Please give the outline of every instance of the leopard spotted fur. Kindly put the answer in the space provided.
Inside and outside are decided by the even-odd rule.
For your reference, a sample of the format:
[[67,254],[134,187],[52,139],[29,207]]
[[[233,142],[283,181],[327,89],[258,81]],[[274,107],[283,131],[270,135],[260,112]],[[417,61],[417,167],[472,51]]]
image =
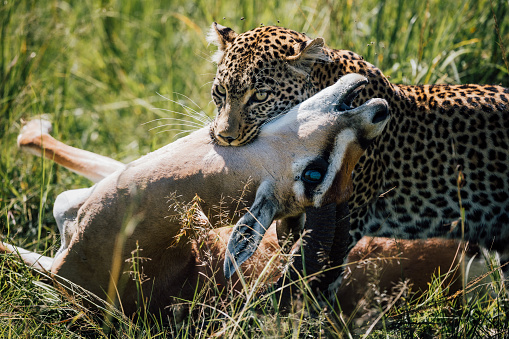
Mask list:
[[[305,35],[285,28],[272,26],[260,27],[239,35],[229,28],[214,24],[210,38],[219,48],[214,58],[217,63],[217,72],[211,93],[218,108],[218,115],[211,126],[210,135],[219,145],[240,146],[250,142],[256,137],[261,126],[322,89],[333,84],[342,75],[354,72],[368,77],[369,82],[359,94],[353,105],[358,105],[373,97],[383,97],[389,104],[392,117],[384,133],[368,149],[354,171],[354,189],[350,201],[351,247],[364,235],[398,237],[408,239],[433,237],[462,238],[499,252],[506,262],[509,258],[509,89],[494,85],[432,85],[408,86],[392,84],[378,69],[353,52],[326,48],[321,38],[311,39]],[[464,236],[460,226],[461,208],[465,209],[465,222]]]

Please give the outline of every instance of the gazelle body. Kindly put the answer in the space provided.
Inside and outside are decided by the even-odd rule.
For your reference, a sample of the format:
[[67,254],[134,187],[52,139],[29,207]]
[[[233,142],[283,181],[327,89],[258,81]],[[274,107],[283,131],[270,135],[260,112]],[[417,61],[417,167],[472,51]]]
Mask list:
[[[35,254],[19,249],[20,256],[56,277],[66,279],[109,301],[118,298],[123,310],[128,314],[143,306],[154,312],[167,312],[167,307],[178,298],[189,299],[193,296],[200,273],[198,254],[188,236],[182,233],[182,226],[170,210],[171,196],[183,203],[191,202],[198,195],[202,201],[201,208],[214,226],[217,222],[214,209],[222,203],[232,220],[236,220],[235,209],[250,206],[249,211],[242,216],[233,232],[237,237],[247,230],[248,236],[239,246],[249,251],[241,251],[230,256],[226,274],[232,276],[235,262],[241,263],[246,260],[245,252],[252,253],[258,244],[251,246],[251,240],[259,240],[273,220],[297,216],[303,213],[305,208],[344,203],[349,197],[352,169],[371,140],[381,133],[389,117],[385,100],[374,99],[353,110],[348,107],[349,99],[354,91],[367,82],[360,75],[349,75],[264,127],[256,142],[241,148],[220,147],[211,142],[208,128],[199,130],[125,166],[113,163],[115,171],[90,188],[62,193],[55,202],[54,212],[62,238],[62,245],[54,258],[43,257],[33,260]],[[138,263],[144,283],[140,286],[143,300],[139,301],[140,287],[133,279],[125,278],[133,269],[133,263]],[[17,248],[4,244],[4,251],[17,252]]]

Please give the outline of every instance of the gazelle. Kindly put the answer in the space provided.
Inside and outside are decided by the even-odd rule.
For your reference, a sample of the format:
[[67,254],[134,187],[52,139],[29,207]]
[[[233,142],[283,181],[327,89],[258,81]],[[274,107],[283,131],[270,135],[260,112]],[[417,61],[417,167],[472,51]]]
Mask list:
[[[389,118],[386,101],[375,98],[352,110],[348,105],[352,96],[367,80],[362,76],[351,74],[264,126],[256,142],[241,148],[222,147],[211,143],[208,128],[203,128],[160,149],[126,165],[104,159],[105,165],[93,163],[97,158],[84,151],[72,150],[67,158],[58,156],[64,154],[63,145],[46,134],[28,143],[20,137],[20,146],[39,152],[43,147],[47,156],[72,162],[73,152],[84,156],[86,166],[76,171],[98,181],[93,187],[65,192],[56,197],[54,213],[61,236],[61,246],[54,258],[43,256],[6,244],[2,245],[4,252],[18,253],[27,263],[50,273],[56,278],[64,278],[109,301],[115,301],[116,296],[128,315],[143,305],[138,302],[139,289],[133,280],[120,278],[131,270],[127,261],[133,259],[133,251],[142,256],[142,271],[146,281],[141,286],[142,295],[150,299],[149,311],[165,313],[177,297],[187,299],[193,296],[200,273],[197,249],[182,231],[180,222],[170,219],[168,199],[172,195],[182,202],[191,202],[196,195],[202,199],[201,208],[213,225],[219,222],[213,207],[219,204],[222,197],[230,197],[225,206],[233,220],[240,194],[249,210],[238,221],[232,237],[237,240],[235,251],[228,259],[226,276],[231,276],[235,267],[246,259],[245,255],[253,252],[266,230],[274,220],[297,217],[307,210],[324,206],[335,206],[347,202],[351,187],[351,174],[354,166],[371,140],[381,133]],[[331,217],[330,225],[322,228],[334,234],[334,221]],[[313,237],[319,238],[322,227],[314,227]],[[251,191],[245,192],[245,186],[249,180]],[[100,173],[95,178],[91,172]]]

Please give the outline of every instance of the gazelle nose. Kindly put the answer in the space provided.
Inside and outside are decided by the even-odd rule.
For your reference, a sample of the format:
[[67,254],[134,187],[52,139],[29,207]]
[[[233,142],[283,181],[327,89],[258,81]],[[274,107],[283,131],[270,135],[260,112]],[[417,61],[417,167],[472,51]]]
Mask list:
[[378,107],[376,111],[376,112],[372,118],[372,123],[375,124],[379,123],[384,121],[390,117],[389,110],[387,103],[384,103],[384,105],[380,105],[379,109]]

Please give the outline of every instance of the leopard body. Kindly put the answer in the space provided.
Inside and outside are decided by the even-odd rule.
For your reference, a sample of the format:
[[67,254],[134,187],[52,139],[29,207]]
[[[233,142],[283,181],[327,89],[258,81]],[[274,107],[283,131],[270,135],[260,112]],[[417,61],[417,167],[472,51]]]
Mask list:
[[[369,82],[353,102],[354,107],[373,97],[384,98],[389,104],[392,117],[384,133],[372,143],[355,168],[353,175],[353,192],[350,201],[351,248],[364,235],[412,239],[434,237],[464,239],[501,253],[504,261],[509,260],[509,88],[493,85],[428,85],[412,86],[391,84],[380,70],[352,51],[328,49],[321,38],[312,39],[303,34],[282,27],[268,26],[238,34],[229,28],[214,24],[210,39],[220,47],[215,57],[218,67],[211,94],[218,108],[218,115],[211,125],[210,136],[220,145],[241,146],[256,138],[261,126],[322,89],[331,85],[345,73],[358,73],[367,77]],[[460,220],[464,208],[464,228]]]

